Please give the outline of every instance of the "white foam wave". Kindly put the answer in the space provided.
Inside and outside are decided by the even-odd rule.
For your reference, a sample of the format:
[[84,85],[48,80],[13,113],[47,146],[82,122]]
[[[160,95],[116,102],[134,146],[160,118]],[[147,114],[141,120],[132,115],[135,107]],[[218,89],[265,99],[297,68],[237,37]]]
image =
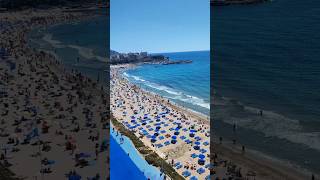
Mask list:
[[103,62],[107,62],[107,58],[105,57],[103,57],[96,55],[95,54],[93,50],[93,49],[88,48],[75,45],[67,45],[67,47],[72,48],[78,50],[78,53],[83,57],[88,59],[92,59],[94,58],[98,59],[98,60]]
[[252,129],[256,131],[264,133],[266,137],[276,137],[287,140],[294,143],[304,144],[310,148],[320,150],[320,132],[305,132],[299,120],[290,118],[277,113],[271,111],[263,110],[263,116],[259,116],[260,109],[252,107],[244,106],[239,103],[236,105],[228,103],[221,105],[221,104],[216,107],[213,112],[214,118],[222,120],[227,123],[232,124],[236,123],[240,127]]
[[52,38],[52,34],[48,34],[48,33],[44,35],[42,39],[47,42],[51,45],[56,48],[61,48],[65,47],[61,44],[61,42],[57,40],[53,40]]
[[140,77],[127,74],[126,72],[122,73],[128,78],[133,78],[134,80],[144,84],[145,85],[149,87],[157,90],[166,92],[168,95],[165,97],[168,98],[178,100],[184,102],[202,107],[208,109],[210,109],[210,103],[209,103],[202,99],[198,97],[186,94],[175,89],[162,85],[157,84],[146,80]]
[[94,58],[98,60],[103,62],[107,62],[107,58],[105,57],[99,56],[95,54],[93,49],[88,48],[75,45],[65,45],[61,43],[63,42],[56,40],[52,39],[52,34],[47,34],[49,33],[45,34],[43,38],[42,39],[47,42],[51,45],[56,48],[64,48],[68,47],[71,48],[76,49],[81,56],[87,59],[92,59]]

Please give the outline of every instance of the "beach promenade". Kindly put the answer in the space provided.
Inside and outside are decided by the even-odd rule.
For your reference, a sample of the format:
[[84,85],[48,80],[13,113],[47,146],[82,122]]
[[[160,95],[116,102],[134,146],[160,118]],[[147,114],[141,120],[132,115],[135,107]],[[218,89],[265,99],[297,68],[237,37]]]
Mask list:
[[109,116],[108,118],[109,102],[108,97],[102,87],[97,81],[88,78],[80,72],[74,71],[67,71],[61,62],[53,55],[32,49],[28,46],[26,37],[28,32],[35,28],[41,28],[56,24],[73,22],[93,17],[95,13],[73,12],[63,12],[59,8],[47,10],[29,10],[14,12],[2,13],[0,37],[1,56],[0,61],[0,111],[1,115],[0,122],[0,142],[1,146],[0,157],[1,168],[6,168],[13,172],[17,178],[30,179],[76,179],[80,177],[84,179],[103,178],[109,177],[108,164],[109,155],[108,151]]

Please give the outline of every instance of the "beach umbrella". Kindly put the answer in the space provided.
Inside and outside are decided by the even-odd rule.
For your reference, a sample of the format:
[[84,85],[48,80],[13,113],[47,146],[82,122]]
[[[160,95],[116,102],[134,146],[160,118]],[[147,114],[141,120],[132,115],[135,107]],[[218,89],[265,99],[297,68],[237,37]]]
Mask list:
[[193,176],[189,179],[192,180],[197,180],[199,179],[195,176]]
[[177,137],[176,136],[172,136],[172,139],[177,139]]
[[202,168],[200,168],[196,171],[200,174],[204,173],[205,171],[205,169],[201,167]]
[[195,151],[196,150],[199,150],[201,148],[198,146],[194,146]]
[[172,139],[171,142],[173,144],[175,144],[177,141],[174,139]]
[[191,128],[190,133],[193,133],[198,132],[196,130],[192,129]]
[[185,177],[187,177],[191,175],[191,173],[190,172],[186,170],[187,171],[185,171],[181,174]]
[[194,137],[196,135],[192,133],[189,134],[190,137]]
[[202,153],[206,153],[208,151],[204,149],[201,149],[200,152]]
[[179,131],[175,131],[174,134],[175,135],[179,135]]
[[200,154],[198,157],[201,159],[204,159],[205,157],[205,155],[204,154]]
[[198,155],[194,153],[190,155],[192,156],[190,157],[194,158],[198,157]]
[[205,160],[203,159],[198,159],[198,164],[200,165],[204,165],[205,164]]
[[196,141],[198,142],[195,142],[196,145],[200,145],[200,142]]
[[156,142],[156,140],[157,139],[153,138],[151,140],[152,143]]

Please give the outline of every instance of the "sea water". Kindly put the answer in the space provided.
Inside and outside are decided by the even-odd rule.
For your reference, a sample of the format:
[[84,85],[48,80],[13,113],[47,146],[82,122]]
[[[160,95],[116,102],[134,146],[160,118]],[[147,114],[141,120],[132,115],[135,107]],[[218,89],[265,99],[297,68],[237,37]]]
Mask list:
[[63,63],[67,69],[74,69],[79,71],[94,79],[100,79],[100,81],[108,85],[107,79],[108,79],[107,71],[109,67],[107,63],[107,59],[109,52],[109,27],[108,18],[104,15],[93,18],[73,23],[69,23],[50,26],[47,28],[38,28],[29,33],[28,40],[30,45],[36,49],[48,51],[55,54]]
[[210,105],[210,51],[195,51],[191,52],[160,53],[173,61],[178,60],[192,60],[192,63],[182,64],[160,65],[148,64],[142,65],[124,72],[124,77],[128,78],[128,80],[144,89],[160,95],[170,100],[179,105],[200,113],[207,115],[209,115]]
[[[320,173],[320,157],[320,40],[320,2],[316,0],[303,1],[299,0],[277,0],[271,2],[245,6],[212,7],[211,24],[212,33],[211,46],[213,53],[212,64],[213,62],[212,85],[214,90],[212,115],[214,119],[213,131],[221,135],[233,138],[232,129],[234,123],[238,128],[236,136],[237,140],[253,148],[273,156],[299,165]],[[262,109],[262,117],[260,114]]]

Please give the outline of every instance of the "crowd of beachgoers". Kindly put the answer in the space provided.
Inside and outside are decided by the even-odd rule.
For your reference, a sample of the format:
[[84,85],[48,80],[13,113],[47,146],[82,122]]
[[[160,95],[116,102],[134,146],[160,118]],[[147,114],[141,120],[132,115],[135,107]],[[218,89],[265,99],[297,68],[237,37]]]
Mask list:
[[130,68],[135,68],[135,65],[129,64],[124,65],[115,65],[111,67],[110,98],[112,115],[128,129],[132,132],[149,148],[155,152],[169,164],[182,176],[187,179],[219,179],[234,177],[241,177],[241,169],[236,168],[232,163],[222,159],[215,153],[212,157],[212,161],[210,164],[210,123],[207,117],[182,107],[158,95],[146,91],[128,81],[122,73]]
[[[173,167],[176,172],[186,179],[212,179],[216,180],[231,179],[247,180],[262,179],[280,179],[284,178],[299,179],[308,177],[302,172],[300,172],[287,165],[283,166],[277,161],[258,154],[242,145],[238,145],[237,142],[226,140],[216,136],[210,138],[210,123],[207,117],[178,105],[163,97],[154,93],[149,92],[130,82],[123,73],[129,69],[136,68],[136,64],[123,64],[121,65],[112,65],[110,73],[110,93],[111,113],[114,118],[141,140],[148,149],[153,151],[160,157]],[[314,178],[313,175],[310,179]]]
[[107,179],[109,175],[108,166],[109,156],[108,152],[109,112],[109,99],[103,86],[96,80],[92,80],[76,70],[66,70],[62,62],[53,55],[36,49],[30,48],[27,43],[27,33],[36,28],[41,28],[56,24],[74,22],[95,16],[94,13],[74,12],[65,12],[58,8],[46,10],[31,9],[22,11],[1,13],[0,30],[0,113],[0,164],[14,173],[16,178],[31,179]]

